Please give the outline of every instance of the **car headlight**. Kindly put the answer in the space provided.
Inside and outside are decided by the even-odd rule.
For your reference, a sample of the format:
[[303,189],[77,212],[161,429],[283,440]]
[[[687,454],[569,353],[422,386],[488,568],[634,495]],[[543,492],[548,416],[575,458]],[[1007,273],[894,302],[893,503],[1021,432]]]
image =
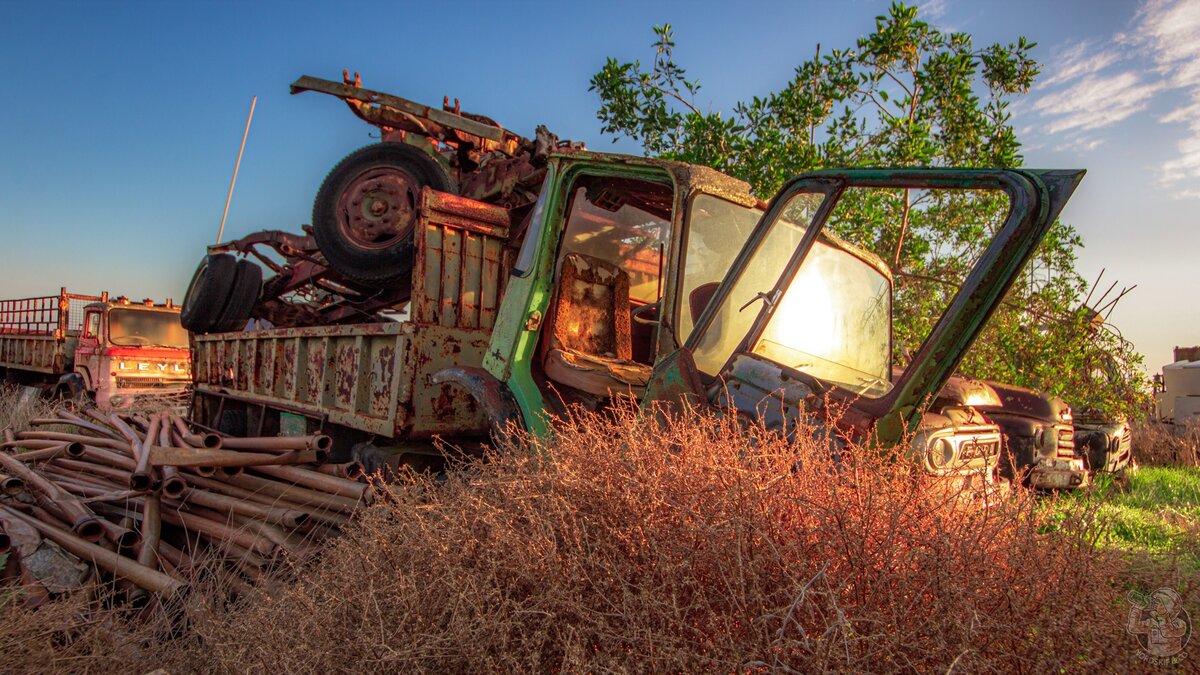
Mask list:
[[947,439],[943,438],[935,441],[930,447],[928,452],[930,461],[933,466],[940,469],[948,466],[955,460],[956,452],[954,445]]

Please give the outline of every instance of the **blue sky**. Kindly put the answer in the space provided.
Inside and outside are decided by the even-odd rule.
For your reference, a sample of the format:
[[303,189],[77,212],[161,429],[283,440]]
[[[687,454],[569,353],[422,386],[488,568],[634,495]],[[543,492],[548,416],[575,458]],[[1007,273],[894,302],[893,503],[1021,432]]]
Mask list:
[[[58,287],[180,299],[205,245],[214,239],[251,96],[259,97],[225,237],[265,228],[295,229],[310,218],[312,199],[325,173],[345,154],[371,141],[368,128],[334,100],[317,94],[289,97],[287,85],[302,73],[336,80],[344,66],[361,72],[366,86],[436,105],[444,95],[460,98],[464,109],[493,117],[512,130],[529,135],[538,123],[596,149],[636,150],[601,136],[588,81],[608,57],[649,60],[654,23],[671,22],[677,37],[676,61],[703,84],[698,103],[726,111],[737,101],[778,89],[816,48],[849,47],[887,7],[887,2],[454,2],[28,2],[0,1],[0,61],[4,66],[0,134],[0,297],[50,294]],[[923,17],[944,28],[972,32],[978,45],[1026,36],[1038,43],[1035,54],[1046,67],[1034,91],[1016,106],[1016,121],[1029,167],[1088,168],[1089,175],[1063,215],[1085,238],[1080,267],[1085,276],[1137,288],[1119,304],[1111,320],[1146,356],[1149,371],[1170,360],[1171,346],[1200,343],[1196,213],[1200,210],[1200,0],[991,2],[935,0],[923,2]]]

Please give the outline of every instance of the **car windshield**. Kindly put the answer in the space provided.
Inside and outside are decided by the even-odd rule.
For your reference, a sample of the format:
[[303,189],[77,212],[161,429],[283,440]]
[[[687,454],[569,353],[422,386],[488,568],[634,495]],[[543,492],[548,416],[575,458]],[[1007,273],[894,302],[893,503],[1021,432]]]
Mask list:
[[805,373],[854,393],[874,398],[890,391],[890,284],[882,273],[848,251],[816,241],[792,281],[784,292],[764,331],[752,348],[752,352],[779,364]]
[[180,325],[180,313],[129,309],[113,309],[109,315],[109,340],[113,345],[128,346],[158,346],[184,348],[188,347],[188,332]]

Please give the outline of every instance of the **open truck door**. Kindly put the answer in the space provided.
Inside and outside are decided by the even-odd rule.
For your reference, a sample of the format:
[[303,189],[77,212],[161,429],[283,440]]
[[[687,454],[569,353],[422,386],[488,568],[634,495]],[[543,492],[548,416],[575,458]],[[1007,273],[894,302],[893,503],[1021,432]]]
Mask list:
[[[928,405],[950,376],[1081,180],[1084,171],[941,169],[865,169],[820,171],[795,178],[778,193],[695,324],[683,348],[657,363],[642,405],[687,400],[754,417],[779,430],[791,428],[797,416],[829,404],[838,411],[835,422],[851,435],[873,436],[886,445],[895,444],[919,427]],[[993,237],[909,363],[895,376],[892,372],[891,271],[880,259],[841,241],[826,229],[832,216],[861,189],[933,191],[990,191],[1007,199],[1007,210]]]

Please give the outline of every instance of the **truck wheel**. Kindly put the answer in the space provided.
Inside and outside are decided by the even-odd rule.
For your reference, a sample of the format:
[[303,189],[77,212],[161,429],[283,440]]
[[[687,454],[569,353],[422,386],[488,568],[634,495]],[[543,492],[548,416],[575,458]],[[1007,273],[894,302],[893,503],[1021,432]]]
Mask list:
[[203,334],[215,329],[233,289],[238,263],[233,255],[223,253],[207,255],[196,270],[186,292],[180,318],[183,327],[193,333]]
[[218,332],[238,331],[244,329],[251,316],[254,305],[258,301],[262,285],[262,268],[248,259],[237,260],[237,266],[232,285],[226,304],[215,327]]
[[320,187],[314,202],[312,221],[316,244],[332,268],[346,277],[372,287],[389,287],[410,273],[413,265],[413,235],[420,192],[425,185],[440,191],[451,191],[454,183],[445,168],[435,159],[417,147],[402,143],[386,142],[361,148],[347,156],[332,169]]

